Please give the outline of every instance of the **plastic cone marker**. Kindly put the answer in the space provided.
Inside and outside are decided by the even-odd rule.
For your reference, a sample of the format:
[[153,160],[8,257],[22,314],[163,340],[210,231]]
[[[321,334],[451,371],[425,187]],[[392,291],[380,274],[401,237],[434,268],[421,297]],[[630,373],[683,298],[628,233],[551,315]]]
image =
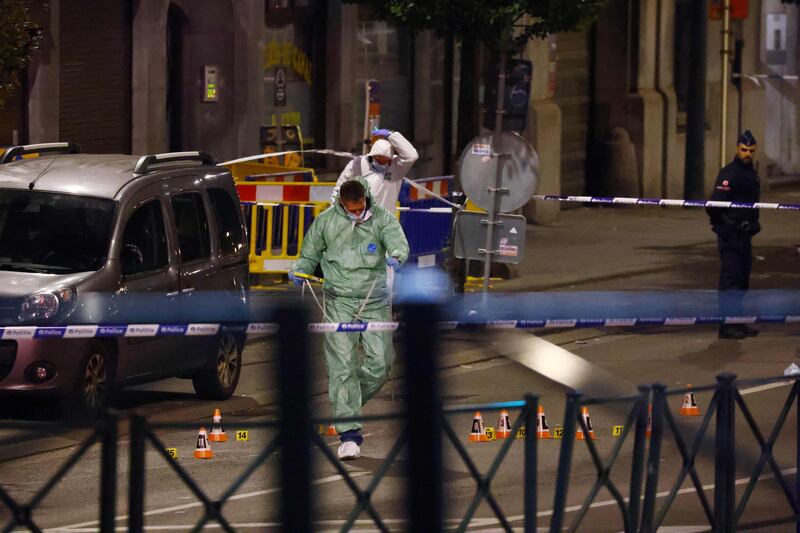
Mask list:
[[471,431],[469,435],[469,440],[473,442],[488,442],[489,440],[486,434],[485,429],[483,422],[482,417],[479,411],[476,411],[474,415],[473,420]]
[[333,423],[326,426],[325,424],[319,424],[315,426],[318,434],[324,436],[337,436],[338,434]]
[[198,433],[197,442],[196,448],[194,453],[194,457],[198,459],[209,459],[213,457],[213,452],[212,452],[205,427],[201,427]]
[[509,414],[507,410],[502,410],[497,424],[496,439],[505,439],[511,437],[511,426]]
[[[591,440],[596,440],[597,438],[593,430],[589,413],[588,407],[582,407],[581,411],[581,415],[588,430],[589,436]],[[576,440],[585,440],[584,433],[580,424],[579,424],[576,430]]]
[[538,405],[536,434],[538,439],[551,439],[552,437],[550,433],[548,424],[547,423],[545,413],[542,405]]
[[208,440],[212,442],[225,442],[228,440],[227,435],[224,430],[221,419],[221,414],[220,409],[216,408],[213,413],[212,421],[212,428],[211,432],[208,436]]
[[[689,390],[685,393],[682,407],[680,409],[680,415],[685,416],[699,416],[700,412],[699,408],[696,403],[693,391]],[[691,384],[688,384],[687,387],[691,389]]]

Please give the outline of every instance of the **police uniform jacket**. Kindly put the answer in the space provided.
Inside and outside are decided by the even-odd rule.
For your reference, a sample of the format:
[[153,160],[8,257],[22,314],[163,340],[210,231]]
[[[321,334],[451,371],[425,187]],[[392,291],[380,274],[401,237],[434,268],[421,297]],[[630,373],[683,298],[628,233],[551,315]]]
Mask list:
[[[721,201],[739,203],[755,203],[759,201],[760,195],[760,179],[754,167],[741,161],[737,156],[733,161],[720,170],[710,200],[715,201]],[[710,207],[706,209],[713,227],[730,227],[742,229],[758,226],[759,209]]]

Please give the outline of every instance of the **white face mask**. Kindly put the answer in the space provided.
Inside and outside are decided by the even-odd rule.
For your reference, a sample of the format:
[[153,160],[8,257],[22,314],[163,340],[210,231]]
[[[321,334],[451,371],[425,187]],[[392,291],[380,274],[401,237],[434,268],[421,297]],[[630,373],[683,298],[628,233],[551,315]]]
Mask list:
[[373,160],[371,163],[372,168],[377,172],[380,173],[384,173],[388,170],[389,166],[390,165],[383,165],[378,163],[377,161]]
[[352,213],[348,211],[346,211],[348,218],[356,222],[356,223],[360,223],[366,210],[366,209],[357,215]]

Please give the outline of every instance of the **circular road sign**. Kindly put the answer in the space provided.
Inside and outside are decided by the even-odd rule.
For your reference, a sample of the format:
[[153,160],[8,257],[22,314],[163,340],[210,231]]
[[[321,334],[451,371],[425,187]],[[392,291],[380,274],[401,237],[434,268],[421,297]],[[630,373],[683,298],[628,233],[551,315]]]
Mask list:
[[[498,212],[511,212],[525,205],[534,193],[537,187],[539,170],[539,158],[534,148],[520,135],[510,132],[502,132],[500,151],[492,145],[493,137],[491,133],[477,136],[467,146],[460,157],[460,178],[463,189],[471,201],[481,208],[489,210],[490,196],[489,188],[493,186],[498,162],[502,158],[501,172],[498,187],[508,191],[498,192]],[[509,154],[503,158],[492,155],[496,153]]]

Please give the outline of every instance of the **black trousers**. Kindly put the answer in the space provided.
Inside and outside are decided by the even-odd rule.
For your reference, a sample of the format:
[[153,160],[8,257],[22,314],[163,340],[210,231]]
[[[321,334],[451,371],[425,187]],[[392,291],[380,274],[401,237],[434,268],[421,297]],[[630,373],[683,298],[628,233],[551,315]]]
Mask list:
[[749,281],[752,264],[752,249],[751,242],[752,236],[748,233],[732,228],[714,228],[717,235],[718,247],[721,264],[719,282],[719,299],[720,311],[723,316],[741,315],[744,293],[749,287]]

